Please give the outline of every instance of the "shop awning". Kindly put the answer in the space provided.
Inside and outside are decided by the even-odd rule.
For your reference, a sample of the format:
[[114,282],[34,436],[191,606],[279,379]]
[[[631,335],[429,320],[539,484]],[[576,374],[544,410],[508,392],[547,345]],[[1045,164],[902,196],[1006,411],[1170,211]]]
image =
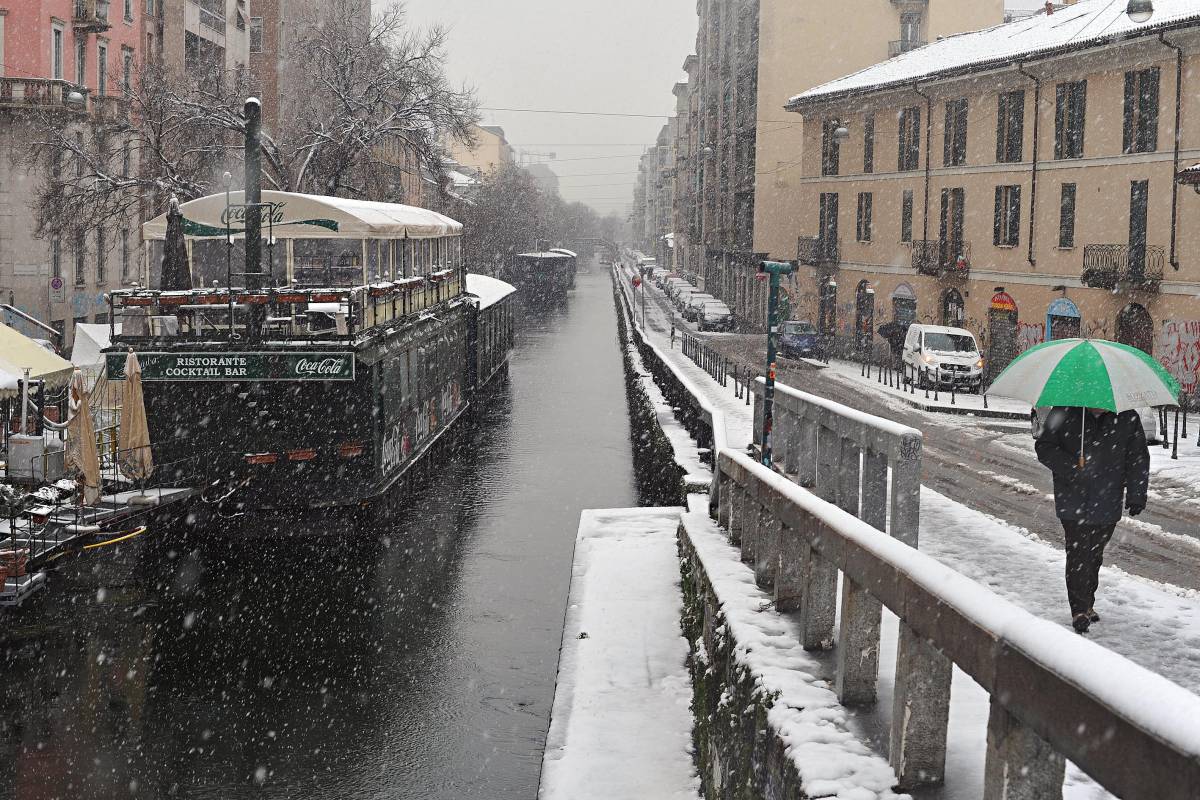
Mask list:
[[30,379],[35,380],[45,380],[47,388],[60,388],[68,384],[74,369],[72,364],[7,325],[0,325],[0,398],[11,398],[17,396],[18,381],[24,377],[24,368],[30,368]]
[[[264,190],[261,195],[262,203],[273,203],[273,234],[278,239],[300,238],[361,239],[423,239],[461,235],[462,223],[431,210],[405,205]],[[185,220],[185,234],[190,238],[224,237],[226,228],[226,195],[222,193],[195,199],[179,206]],[[244,231],[244,210],[237,206],[243,202],[244,192],[230,192],[230,226],[237,237]],[[166,236],[166,213],[143,224],[142,232],[144,240],[163,240]],[[263,237],[268,233],[267,211],[263,210]]]

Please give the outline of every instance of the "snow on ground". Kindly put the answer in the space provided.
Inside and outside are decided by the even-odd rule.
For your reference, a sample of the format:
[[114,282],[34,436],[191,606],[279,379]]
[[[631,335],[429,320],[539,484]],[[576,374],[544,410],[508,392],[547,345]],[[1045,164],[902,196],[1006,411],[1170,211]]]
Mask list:
[[799,625],[791,618],[763,608],[772,603],[772,596],[757,587],[752,569],[740,560],[739,551],[728,543],[727,537],[708,515],[706,500],[697,497],[684,520],[692,543],[717,594],[736,645],[736,659],[750,668],[764,691],[780,693],[767,717],[789,747],[788,753],[801,776],[807,796],[867,800],[904,797],[891,791],[896,779],[887,759],[871,750],[850,727],[850,715],[822,675],[823,665],[800,646]]
[[931,388],[927,399],[925,390],[918,389],[915,394],[894,386],[879,382],[874,372],[869,379],[862,374],[862,364],[833,358],[828,365],[828,372],[841,380],[867,389],[872,392],[919,408],[931,410],[942,409],[947,412],[963,413],[967,410],[995,416],[1005,415],[1012,418],[1029,419],[1030,404],[1006,398],[987,397],[987,409],[984,408],[984,398],[978,394],[959,392],[952,395],[947,389],[935,393]]
[[641,800],[698,800],[700,784],[693,761],[690,677],[685,662],[690,648],[680,629],[682,605],[676,535],[682,508],[641,508],[583,511],[578,532],[554,704],[546,746],[539,797],[543,800]]

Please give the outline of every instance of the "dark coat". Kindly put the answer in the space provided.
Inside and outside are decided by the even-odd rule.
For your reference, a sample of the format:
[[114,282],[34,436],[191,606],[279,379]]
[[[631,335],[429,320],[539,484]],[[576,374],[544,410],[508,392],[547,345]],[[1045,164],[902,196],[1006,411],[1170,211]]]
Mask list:
[[[1123,507],[1146,505],[1150,457],[1140,417],[1137,411],[1127,411],[1117,414],[1106,412],[1097,418],[1084,408],[1055,407],[1049,414],[1035,448],[1039,460],[1053,472],[1056,512],[1059,518],[1094,525],[1114,524],[1121,519]],[[1084,434],[1087,440],[1084,447],[1085,465],[1079,468],[1080,442]]]

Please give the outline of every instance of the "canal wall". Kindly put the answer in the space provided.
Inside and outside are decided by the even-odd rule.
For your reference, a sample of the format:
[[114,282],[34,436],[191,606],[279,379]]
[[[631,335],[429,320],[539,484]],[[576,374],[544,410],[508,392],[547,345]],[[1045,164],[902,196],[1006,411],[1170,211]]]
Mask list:
[[620,288],[614,286],[614,300],[617,310],[618,334],[623,360],[627,398],[631,427],[631,443],[640,504],[644,506],[683,506],[688,488],[702,482],[705,491],[712,474],[704,466],[687,432],[674,423],[673,405],[653,378],[655,358],[640,336],[632,335],[626,298]]

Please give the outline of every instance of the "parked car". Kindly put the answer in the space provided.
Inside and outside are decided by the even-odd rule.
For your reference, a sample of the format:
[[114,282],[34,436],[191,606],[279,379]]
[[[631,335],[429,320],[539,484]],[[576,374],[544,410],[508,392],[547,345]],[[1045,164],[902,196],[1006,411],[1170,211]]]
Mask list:
[[916,380],[919,386],[934,385],[945,387],[961,387],[977,392],[981,389],[984,364],[980,349],[974,335],[966,329],[922,324],[914,324],[909,327],[902,352],[903,362],[908,381]]
[[695,287],[682,278],[674,278],[669,280],[664,290],[668,297],[674,301],[681,292],[687,292],[694,291]]
[[[1153,408],[1138,409],[1147,443],[1161,443],[1162,439],[1159,424],[1159,415],[1157,410]],[[1032,436],[1035,440],[1041,437],[1045,420],[1052,409],[1050,406],[1034,407],[1030,413],[1031,430]]]
[[733,329],[733,316],[731,310],[722,300],[710,300],[704,302],[698,316],[697,323],[700,331],[728,331]]
[[683,306],[681,312],[685,320],[694,321],[698,321],[701,312],[705,303],[710,301],[714,301],[717,299],[710,294],[701,292],[693,292],[683,297]]
[[778,344],[780,354],[788,358],[798,359],[804,357],[814,357],[820,354],[820,336],[817,328],[810,321],[790,320],[784,322],[780,327]]

